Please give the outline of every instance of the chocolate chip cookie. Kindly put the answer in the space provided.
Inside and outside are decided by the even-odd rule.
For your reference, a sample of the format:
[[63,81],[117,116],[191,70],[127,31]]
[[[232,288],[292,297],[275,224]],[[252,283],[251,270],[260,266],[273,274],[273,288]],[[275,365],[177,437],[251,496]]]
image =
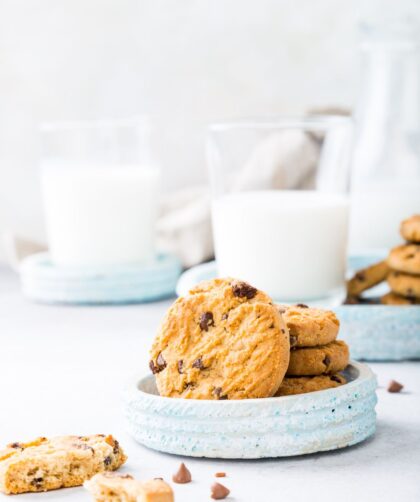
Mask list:
[[420,298],[420,275],[414,275],[404,274],[399,272],[393,271],[388,276],[387,280],[390,287],[393,292],[402,296],[410,298]]
[[345,369],[349,361],[349,350],[347,344],[343,341],[337,340],[323,346],[304,348],[298,348],[291,351],[289,366],[286,375],[289,376],[306,376],[336,373]]
[[414,215],[407,219],[402,222],[400,228],[400,232],[403,238],[407,241],[416,243],[420,243],[420,215]]
[[386,279],[389,269],[387,262],[385,260],[358,271],[347,283],[347,293],[349,297],[357,297],[364,291],[380,283]]
[[7,494],[16,494],[28,492],[39,492],[58,489],[64,487],[72,487],[81,485],[95,474],[104,471],[112,471],[119,468],[127,458],[117,440],[110,435],[107,436],[100,434],[88,436],[62,436],[49,439],[41,437],[29,443],[17,442],[11,444],[4,450],[0,452],[0,490]]
[[401,305],[399,306],[408,305],[420,305],[420,299],[414,297],[408,298],[391,292],[384,295],[380,298],[381,303],[385,305]]
[[283,396],[300,394],[323,390],[338,387],[346,383],[346,379],[339,373],[332,375],[304,376],[300,377],[285,377],[275,396]]
[[174,502],[174,497],[173,490],[166,482],[161,479],[154,479],[147,481],[138,481],[128,474],[120,474],[112,472],[105,472],[96,475],[84,483],[84,486],[93,497],[96,502],[120,502]]
[[162,396],[198,399],[237,399],[270,397],[277,391],[288,367],[290,352],[289,338],[287,328],[278,309],[267,295],[244,282],[232,279],[217,279],[197,285],[187,296],[179,298],[168,311],[161,325],[151,350],[150,370],[156,375],[157,388]]
[[280,311],[284,311],[283,316],[289,330],[291,347],[310,347],[324,345],[335,340],[339,330],[339,321],[334,312],[327,310],[312,308],[302,304],[288,307],[279,306]]
[[387,259],[387,263],[390,268],[394,270],[409,274],[420,275],[420,244],[407,244],[396,247],[391,250]]

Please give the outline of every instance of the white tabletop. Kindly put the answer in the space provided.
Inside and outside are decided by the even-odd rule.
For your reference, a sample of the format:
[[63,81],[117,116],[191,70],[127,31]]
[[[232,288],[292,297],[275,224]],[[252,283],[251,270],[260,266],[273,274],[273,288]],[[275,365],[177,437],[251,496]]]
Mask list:
[[[377,413],[378,419],[376,436],[363,444],[339,451],[295,458],[252,461],[218,461],[202,459],[187,459],[151,451],[137,444],[125,433],[120,393],[127,379],[136,373],[142,375],[148,372],[148,350],[160,319],[170,302],[163,302],[138,306],[77,308],[36,305],[22,298],[16,277],[12,272],[0,268],[0,445],[41,435],[108,433],[115,435],[127,452],[129,459],[123,470],[143,479],[162,476],[168,481],[183,459],[192,472],[192,484],[174,486],[177,502],[198,502],[209,500],[209,488],[217,471],[225,471],[228,476],[220,481],[231,489],[231,500],[237,502],[279,501],[312,502],[329,500],[352,501],[420,501],[420,362],[371,364],[379,382]],[[90,497],[82,487],[41,494],[21,495],[18,500],[89,501]],[[391,395],[385,388],[390,379],[395,379],[405,384],[405,392]]]

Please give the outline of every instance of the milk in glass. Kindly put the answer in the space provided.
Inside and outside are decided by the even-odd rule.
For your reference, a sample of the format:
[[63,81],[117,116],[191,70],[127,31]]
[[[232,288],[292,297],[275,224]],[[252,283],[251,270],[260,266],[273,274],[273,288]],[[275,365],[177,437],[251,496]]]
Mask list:
[[219,276],[229,276],[242,279],[267,292],[276,300],[285,301],[298,301],[322,298],[336,294],[341,291],[344,285],[346,266],[346,253],[349,207],[347,197],[312,191],[254,191],[228,194],[212,201],[212,215],[216,257]]
[[50,162],[43,165],[41,171],[41,179],[47,232],[51,259],[55,265],[74,266],[95,265],[95,266],[151,262],[155,256],[155,230],[159,177],[159,171],[155,168],[136,165],[101,165],[97,164],[75,165],[68,164],[60,165]]

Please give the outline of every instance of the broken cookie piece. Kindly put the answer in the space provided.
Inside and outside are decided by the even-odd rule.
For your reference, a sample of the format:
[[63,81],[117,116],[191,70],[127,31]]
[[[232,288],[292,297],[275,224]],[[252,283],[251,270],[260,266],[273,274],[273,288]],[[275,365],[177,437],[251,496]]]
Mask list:
[[104,471],[112,471],[120,467],[127,459],[117,440],[110,435],[92,435],[90,436],[62,436],[49,439],[42,437],[27,443],[17,442],[9,444],[6,449],[0,452],[0,490],[7,494],[16,494],[28,492],[36,492],[52,490],[64,487],[71,487],[81,485],[95,474]]
[[174,502],[174,497],[173,492],[170,486],[161,479],[156,478],[152,480],[141,482],[135,479],[130,474],[121,474],[113,472],[106,472],[95,475],[92,479],[84,483],[85,488],[90,492],[96,502]]

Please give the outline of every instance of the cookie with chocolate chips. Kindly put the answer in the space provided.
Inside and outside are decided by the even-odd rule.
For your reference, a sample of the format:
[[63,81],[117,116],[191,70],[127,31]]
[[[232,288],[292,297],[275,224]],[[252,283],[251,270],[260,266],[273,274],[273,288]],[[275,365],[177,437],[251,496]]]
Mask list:
[[411,275],[393,271],[388,276],[387,280],[391,290],[398,295],[410,298],[420,299],[420,275]]
[[387,259],[388,266],[395,271],[397,271],[409,274],[420,275],[420,244],[406,244],[393,248],[390,252]]
[[400,228],[400,232],[402,236],[406,241],[411,242],[420,243],[420,214],[417,214],[410,217],[402,222]]
[[336,373],[345,369],[349,361],[349,350],[347,344],[343,341],[337,340],[323,346],[303,348],[299,348],[291,351],[289,366],[287,372],[287,376],[306,376]]
[[303,376],[299,377],[285,377],[275,396],[277,397],[282,396],[301,394],[323,390],[338,387],[347,383],[345,377],[338,373],[331,375]]
[[279,311],[269,296],[243,281],[231,279],[214,279],[200,284],[175,302],[165,316],[152,346],[150,368],[155,375],[158,389],[161,396],[219,400],[270,397],[276,392],[287,370],[290,352],[289,338],[287,328]]
[[347,295],[350,297],[358,297],[362,292],[375,286],[385,280],[389,272],[389,264],[384,260],[357,271],[351,279],[347,281]]
[[302,304],[288,307],[283,306],[279,306],[280,310],[284,310],[283,316],[290,334],[290,344],[292,348],[297,347],[310,347],[328,344],[336,339],[339,329],[339,321],[334,312],[327,310],[312,308]]

